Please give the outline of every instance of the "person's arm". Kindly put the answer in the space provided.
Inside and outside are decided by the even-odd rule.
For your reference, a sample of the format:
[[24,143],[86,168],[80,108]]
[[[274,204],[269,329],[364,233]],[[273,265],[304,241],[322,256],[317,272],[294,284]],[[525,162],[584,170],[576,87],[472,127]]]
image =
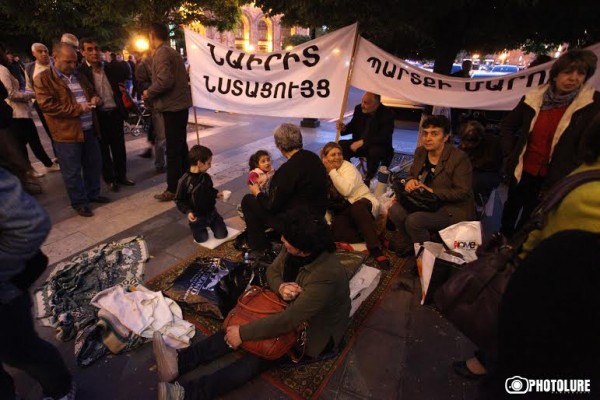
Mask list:
[[152,83],[147,90],[147,95],[149,99],[156,97],[170,90],[175,85],[175,78],[173,69],[171,65],[169,52],[165,49],[158,49],[153,59],[153,70]]
[[34,198],[24,191],[17,177],[0,166],[0,303],[7,303],[22,293],[10,282],[11,278],[20,273],[24,267],[24,262],[36,254],[46,238],[51,228],[50,220],[45,211]]
[[451,187],[436,189],[433,193],[439,197],[441,201],[449,203],[458,202],[467,199],[472,191],[472,167],[469,159],[466,153],[456,149],[457,154],[455,155],[458,159],[455,167],[450,176],[452,180]]
[[188,179],[188,175],[184,174],[180,179],[177,187],[174,200],[176,204],[177,209],[184,214],[188,214],[193,211],[192,206],[189,201],[189,196],[187,191]]
[[13,85],[12,77],[8,69],[0,68],[0,79],[5,87],[7,91],[8,96],[7,98],[12,101],[19,102],[27,102],[32,99],[34,95],[32,92],[20,91],[18,86]]
[[333,169],[328,173],[331,179],[335,188],[343,197],[347,198],[354,191],[357,186],[357,182],[362,184],[362,179],[360,174],[358,170],[351,163],[344,161],[339,169]]
[[524,102],[524,98],[522,98],[519,104],[501,121],[500,128],[501,142],[503,157],[506,159],[513,151],[518,140],[518,135],[527,134],[520,131],[523,123],[523,114],[528,106]]
[[199,182],[200,187],[193,193],[195,207],[194,211],[201,215],[205,215],[210,211],[214,209],[215,201],[217,197],[218,192],[213,186],[212,180],[208,174],[204,173],[203,172],[200,184]]
[[314,276],[302,288],[302,293],[290,304],[286,310],[280,313],[261,319],[240,327],[240,337],[242,341],[249,340],[260,340],[274,337],[291,331],[310,319],[330,303],[333,296],[333,288],[336,284],[324,273],[320,273],[319,276]]
[[83,105],[79,104],[73,100],[61,102],[55,89],[46,84],[43,79],[45,73],[38,74],[34,80],[34,89],[37,103],[44,114],[55,117],[68,118],[73,118],[81,116],[85,111]]

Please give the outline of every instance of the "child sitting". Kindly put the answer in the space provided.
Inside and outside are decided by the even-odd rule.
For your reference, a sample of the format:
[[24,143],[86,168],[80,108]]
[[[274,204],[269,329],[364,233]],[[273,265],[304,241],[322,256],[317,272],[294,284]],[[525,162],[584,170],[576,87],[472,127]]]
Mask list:
[[250,172],[248,176],[248,183],[252,182],[253,183],[258,184],[262,192],[267,194],[268,193],[270,181],[273,176],[275,171],[272,167],[270,154],[264,150],[259,150],[250,157],[249,162],[249,166]]
[[228,234],[227,228],[221,216],[217,211],[215,207],[217,197],[222,198],[223,194],[214,189],[212,180],[210,176],[207,172],[211,166],[212,160],[212,153],[210,149],[204,146],[196,145],[190,149],[188,156],[190,164],[190,171],[185,173],[179,181],[176,193],[175,200],[177,207],[182,213],[187,214],[189,223],[195,242],[199,244],[208,240],[208,234],[207,227],[210,227],[213,232],[215,238],[220,239],[226,238]]

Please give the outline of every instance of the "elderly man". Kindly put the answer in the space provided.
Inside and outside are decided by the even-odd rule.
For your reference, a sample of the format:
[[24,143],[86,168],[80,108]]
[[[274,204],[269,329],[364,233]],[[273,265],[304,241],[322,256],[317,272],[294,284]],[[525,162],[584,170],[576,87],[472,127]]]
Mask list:
[[[50,68],[51,66],[49,52],[48,48],[43,43],[33,43],[31,47],[31,52],[36,61],[25,64],[26,80],[26,89],[33,92],[33,86],[34,78],[40,73]],[[38,104],[34,101],[33,105],[43,126],[46,133],[50,139],[55,155],[54,142],[50,133],[50,131],[44,116],[40,109]],[[59,167],[56,163],[53,170],[59,171]],[[52,161],[56,162],[56,158]]]
[[367,91],[362,98],[361,104],[356,106],[351,121],[346,125],[339,120],[337,125],[342,137],[352,133],[352,139],[338,141],[343,151],[344,159],[349,161],[353,157],[367,157],[367,169],[364,183],[368,186],[375,175],[380,164],[388,167],[395,153],[392,144],[392,136],[394,128],[394,117],[393,112],[382,104],[379,95]]
[[328,188],[326,170],[320,158],[315,154],[303,148],[303,142],[300,128],[293,124],[286,123],[277,127],[274,132],[275,144],[287,161],[276,171],[271,181],[269,197],[261,191],[258,184],[250,182],[249,187],[250,193],[244,197],[241,204],[247,226],[247,238],[249,247],[257,253],[269,249],[270,243],[265,234],[265,226],[272,227],[276,232],[283,233],[282,218],[284,213],[296,207],[306,207],[315,218],[324,218],[326,212]]
[[88,80],[94,84],[95,90],[102,101],[96,110],[98,119],[100,134],[100,145],[102,157],[102,172],[103,178],[113,192],[119,191],[119,185],[134,186],[134,182],[127,178],[126,153],[124,134],[124,121],[128,114],[122,100],[122,88],[125,82],[118,79],[119,74],[114,69],[112,64],[104,64],[100,57],[100,49],[96,41],[90,38],[84,38],[80,40],[84,59],[79,69],[80,74],[85,75]]
[[92,217],[93,213],[89,206],[90,202],[107,203],[109,199],[100,195],[100,182],[101,158],[98,140],[94,132],[92,110],[102,101],[96,94],[92,83],[83,75],[75,75],[77,55],[74,49],[68,44],[58,43],[53,50],[55,61],[54,67],[40,73],[34,80],[34,88],[40,108],[45,115],[54,141],[61,168],[64,183],[72,206],[81,217]]
[[192,106],[192,102],[187,73],[182,59],[179,53],[168,45],[168,27],[156,23],[151,25],[149,38],[151,47],[154,51],[151,76],[152,82],[151,86],[143,92],[143,100],[152,100],[153,110],[162,114],[166,139],[167,165],[167,188],[164,192],[153,196],[160,201],[172,201],[175,196],[178,180],[189,167],[188,159],[187,132],[188,110]]

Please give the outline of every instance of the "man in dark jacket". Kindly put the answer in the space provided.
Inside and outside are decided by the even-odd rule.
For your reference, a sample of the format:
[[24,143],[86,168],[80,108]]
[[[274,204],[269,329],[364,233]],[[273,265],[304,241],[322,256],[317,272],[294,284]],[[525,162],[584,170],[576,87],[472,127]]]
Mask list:
[[394,128],[394,117],[393,112],[382,104],[379,95],[367,91],[363,96],[361,104],[355,107],[354,114],[350,123],[346,125],[341,122],[337,125],[342,137],[352,133],[352,139],[338,141],[343,151],[344,159],[349,161],[353,157],[367,157],[367,170],[365,178],[367,185],[375,175],[380,164],[388,167],[395,153],[392,144],[392,136]]
[[93,83],[96,91],[102,100],[97,111],[100,133],[100,140],[103,164],[102,169],[103,178],[113,192],[119,191],[119,185],[131,186],[136,183],[127,178],[126,157],[126,152],[124,136],[124,120],[127,115],[122,99],[122,94],[120,85],[124,85],[124,81],[119,80],[119,74],[115,72],[111,64],[104,64],[100,58],[100,49],[95,39],[85,38],[81,41],[84,60],[79,68],[79,72],[84,75],[89,81]]

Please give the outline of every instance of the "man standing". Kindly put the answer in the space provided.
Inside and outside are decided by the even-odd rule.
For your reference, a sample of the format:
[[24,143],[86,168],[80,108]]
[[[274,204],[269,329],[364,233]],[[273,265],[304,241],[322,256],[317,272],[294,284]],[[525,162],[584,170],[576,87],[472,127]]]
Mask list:
[[152,85],[142,93],[144,101],[148,99],[152,101],[154,111],[162,113],[166,138],[167,164],[167,188],[163,193],[153,196],[160,201],[172,201],[175,196],[178,180],[189,167],[188,159],[187,132],[188,111],[192,104],[191,94],[188,82],[188,78],[183,61],[179,53],[168,46],[168,27],[153,22],[150,29],[150,45],[154,52],[152,67]]
[[392,144],[392,136],[394,128],[394,117],[393,112],[382,104],[379,95],[367,92],[363,95],[361,104],[356,106],[351,122],[346,125],[339,121],[337,125],[342,137],[352,133],[352,139],[338,141],[342,148],[344,159],[349,161],[353,157],[367,157],[367,169],[365,180],[367,187],[375,175],[380,164],[388,167],[395,153]]
[[[50,58],[48,49],[43,43],[33,43],[31,47],[32,54],[35,59],[35,61],[25,65],[26,79],[26,89],[33,92],[33,86],[34,78],[40,73],[50,68]],[[43,114],[39,107],[38,103],[34,100],[33,105],[44,128],[51,142],[55,155],[56,153],[54,146],[54,142],[50,133],[50,130]],[[58,164],[53,168],[57,170]],[[52,161],[56,162],[56,158]]]
[[95,40],[86,38],[81,40],[82,52],[84,59],[78,71],[94,84],[95,91],[101,99],[101,105],[97,108],[97,112],[100,134],[100,146],[102,157],[102,172],[103,178],[113,192],[119,191],[119,185],[132,186],[136,183],[127,178],[126,153],[124,134],[124,121],[128,113],[123,105],[121,88],[126,82],[120,81],[111,64],[104,64],[100,57],[100,49]]
[[53,138],[60,163],[64,183],[72,206],[81,217],[92,217],[93,213],[89,206],[90,202],[107,203],[109,199],[100,195],[101,156],[97,138],[93,129],[93,109],[100,103],[100,99],[96,94],[92,84],[82,75],[75,75],[77,60],[77,54],[71,46],[65,43],[59,43],[52,49],[55,62],[54,67],[40,73],[34,80],[34,88],[39,106],[45,116]]

